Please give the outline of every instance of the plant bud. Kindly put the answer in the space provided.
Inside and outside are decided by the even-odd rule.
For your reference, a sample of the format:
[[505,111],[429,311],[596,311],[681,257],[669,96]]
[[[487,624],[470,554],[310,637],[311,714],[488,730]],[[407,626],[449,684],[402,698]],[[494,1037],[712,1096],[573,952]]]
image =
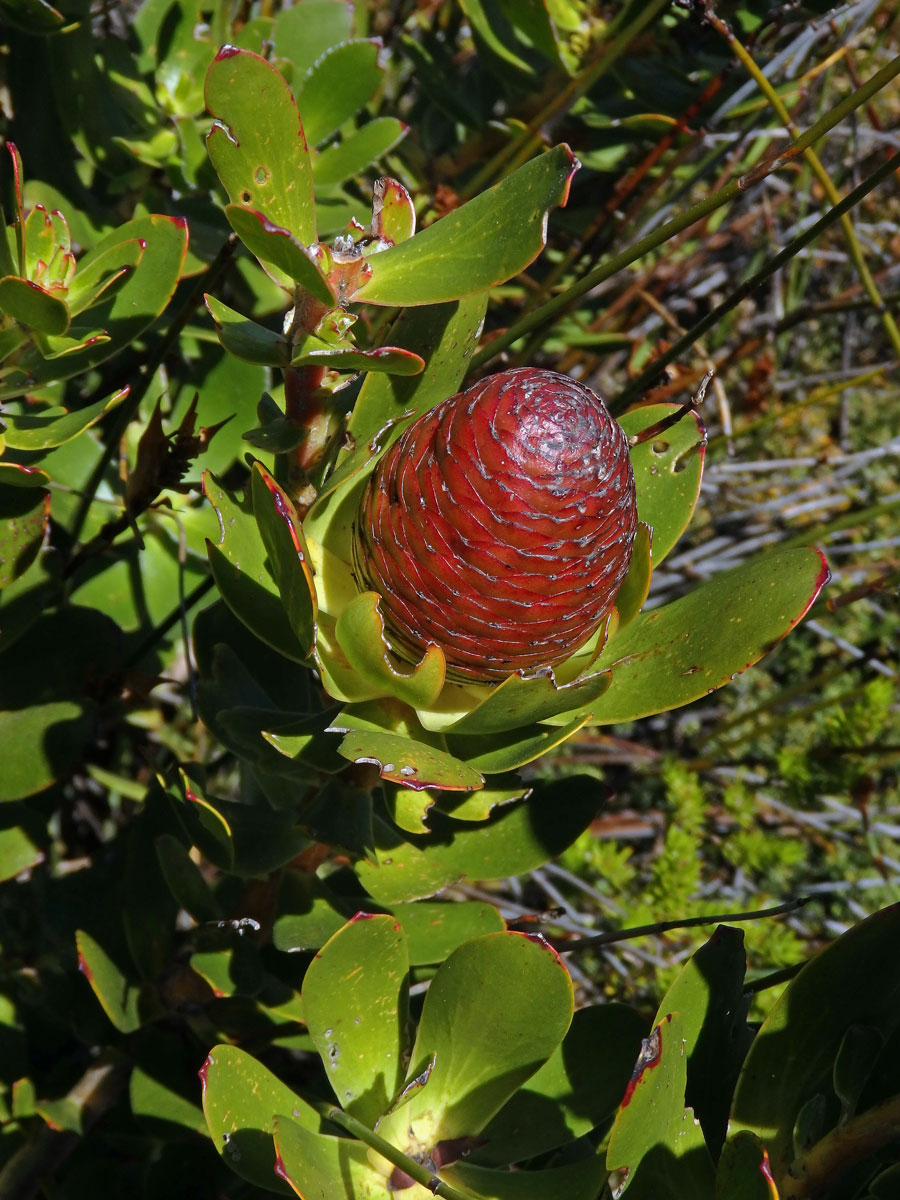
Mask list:
[[637,521],[634,482],[626,436],[596,394],[583,384],[547,369],[521,368],[498,373],[453,396],[413,423],[389,449],[374,471],[360,504],[353,552],[359,586],[379,593],[388,636],[400,655],[417,659],[431,642],[443,649],[451,679],[497,681],[516,671],[530,673],[564,660],[596,631],[608,613],[629,565]]

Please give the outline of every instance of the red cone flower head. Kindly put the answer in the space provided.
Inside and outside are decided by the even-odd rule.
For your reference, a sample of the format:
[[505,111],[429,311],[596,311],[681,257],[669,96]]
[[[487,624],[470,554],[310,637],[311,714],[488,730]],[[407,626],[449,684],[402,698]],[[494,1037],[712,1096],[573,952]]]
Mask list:
[[587,640],[607,616],[628,567],[637,523],[634,482],[625,434],[591,389],[563,375],[524,367],[496,374],[453,396],[411,425],[382,458],[361,501],[355,540],[355,564],[360,586],[379,593],[388,634],[399,652],[418,658],[430,642],[443,649],[451,678],[486,681],[502,679],[516,670],[530,671],[560,662]]

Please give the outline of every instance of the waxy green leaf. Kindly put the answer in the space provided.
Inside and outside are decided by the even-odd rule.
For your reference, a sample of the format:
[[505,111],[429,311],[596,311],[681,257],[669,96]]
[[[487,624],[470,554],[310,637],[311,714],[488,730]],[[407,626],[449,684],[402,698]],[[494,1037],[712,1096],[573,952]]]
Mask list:
[[232,203],[258,210],[272,223],[286,230],[305,246],[317,241],[311,167],[303,126],[290,89],[278,71],[259,55],[224,45],[207,71],[204,102],[216,122],[207,140],[208,153]]
[[335,186],[368,171],[370,166],[392,150],[405,136],[407,128],[402,122],[392,117],[383,116],[375,118],[358,129],[344,135],[339,142],[325,147],[312,157],[313,174],[317,187],[324,188]]
[[211,1138],[219,1153],[240,1176],[255,1185],[280,1194],[290,1194],[290,1188],[275,1173],[276,1153],[273,1139],[276,1114],[288,1114],[294,1122],[314,1133],[320,1124],[317,1114],[298,1096],[252,1056],[234,1046],[218,1045],[213,1048],[200,1071],[203,1096],[203,1109]]
[[406,1046],[408,953],[403,927],[391,916],[359,913],[321,948],[306,971],[302,992],[304,1019],[324,1065],[329,1082],[341,1107],[372,1128],[394,1098],[403,1081]]
[[379,39],[346,41],[329,48],[313,65],[295,90],[297,105],[301,113],[309,145],[316,146],[336,132],[363,107],[380,85],[383,71],[379,64],[381,44]]
[[268,559],[268,565],[292,631],[305,657],[311,652],[315,639],[317,607],[316,595],[309,563],[309,555],[300,520],[289,498],[268,471],[257,462],[253,467],[251,486],[254,516]]
[[[700,490],[706,445],[706,429],[698,414],[690,411],[681,420],[658,435],[632,447],[630,457],[635,477],[638,518],[650,526],[652,533],[653,565],[658,566],[678,541],[692,517]],[[619,423],[629,437],[637,436],[678,410],[678,404],[658,404],[633,409],[619,418]]]
[[620,723],[681,706],[711,692],[751,666],[799,623],[830,576],[822,552],[810,547],[775,551],[713,577],[684,597],[662,607],[643,612],[607,644],[595,667],[612,670],[612,684],[606,694],[591,704],[594,724]]
[[40,451],[55,448],[70,441],[95,424],[111,409],[128,395],[129,389],[126,387],[107,398],[74,412],[67,412],[62,409],[47,409],[42,412],[17,414],[8,411],[2,416],[6,425],[5,435],[6,444],[12,449],[28,451]]
[[331,307],[337,304],[331,288],[318,263],[313,256],[289,230],[274,223],[262,213],[243,205],[230,204],[225,207],[226,217],[245,246],[262,262],[274,265],[291,281],[323,303]]
[[282,1115],[274,1124],[279,1176],[289,1182],[293,1191],[303,1199],[335,1196],[335,1186],[338,1179],[345,1197],[355,1200],[377,1200],[387,1195],[386,1182],[370,1165],[367,1147],[361,1142],[319,1133]]
[[130,982],[101,945],[83,929],[76,932],[76,941],[79,969],[87,980],[112,1024],[121,1032],[126,1034],[135,1032],[143,1024],[139,1004],[140,994],[137,986]]
[[219,518],[221,536],[218,545],[207,543],[212,572],[224,600],[233,613],[261,640],[295,661],[305,661],[307,651],[298,641],[268,566],[268,556],[250,505],[236,503],[211,474],[204,475],[204,489]]
[[767,1152],[758,1138],[748,1130],[742,1130],[725,1143],[717,1166],[715,1200],[780,1200],[772,1176]]
[[404,242],[368,259],[373,275],[361,288],[357,298],[367,303],[404,306],[446,302],[490,288],[513,277],[527,267],[545,245],[548,209],[566,203],[570,181],[577,164],[568,146],[560,145],[521,167],[498,184]]
[[610,1135],[607,1153],[607,1166],[625,1186],[624,1194],[635,1200],[682,1200],[686,1195],[698,1200],[713,1200],[713,1166],[700,1129],[690,1110],[685,1108],[686,1064],[681,1015],[669,1013],[657,1024],[644,1042]]
[[9,276],[0,279],[0,313],[29,328],[45,334],[60,335],[66,332],[70,323],[69,311],[64,300],[27,279]]
[[427,707],[436,701],[444,685],[446,666],[443,654],[437,646],[429,646],[419,664],[409,667],[394,659],[387,644],[378,594],[364,591],[343,608],[336,625],[336,635],[348,661],[364,680],[373,687],[415,708]]
[[577,776],[551,784],[537,784],[527,800],[497,808],[487,820],[468,825],[433,809],[429,815],[429,836],[402,836],[383,821],[375,821],[375,859],[357,864],[357,873],[361,883],[375,900],[386,905],[431,896],[445,887],[464,878],[484,881],[523,874],[561,853],[586,829],[602,805],[606,794],[603,785],[589,777]]
[[353,729],[344,736],[338,752],[351,762],[372,764],[377,767],[380,777],[403,785],[414,790],[431,789],[454,791],[470,791],[481,787],[484,781],[480,773],[442,750],[395,733]]
[[285,367],[290,363],[291,347],[287,338],[241,315],[210,295],[205,295],[204,300],[215,323],[220,342],[225,349],[240,359],[259,365]]
[[514,1092],[545,1063],[564,1037],[572,1019],[574,1002],[571,980],[560,958],[542,939],[523,934],[502,932],[485,935],[462,945],[446,959],[431,982],[420,1019],[407,1080],[415,1079],[430,1061],[434,1064],[427,1082],[405,1105],[380,1123],[379,1133],[402,1147],[401,1131],[421,1145],[434,1146],[438,1141],[478,1135]]

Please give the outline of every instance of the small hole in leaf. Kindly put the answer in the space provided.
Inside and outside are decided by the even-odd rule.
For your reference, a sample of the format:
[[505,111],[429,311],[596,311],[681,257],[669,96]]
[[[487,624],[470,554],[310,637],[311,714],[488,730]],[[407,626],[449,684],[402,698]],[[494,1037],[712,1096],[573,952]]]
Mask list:
[[258,184],[264,184],[267,180],[269,176],[268,170],[265,167],[261,166],[256,169],[254,176],[255,180]]
[[245,190],[241,194],[241,199],[242,203],[249,203],[252,198],[250,192]]
[[659,455],[665,454],[669,448],[669,443],[664,440],[657,440],[652,443],[651,448],[652,453]]

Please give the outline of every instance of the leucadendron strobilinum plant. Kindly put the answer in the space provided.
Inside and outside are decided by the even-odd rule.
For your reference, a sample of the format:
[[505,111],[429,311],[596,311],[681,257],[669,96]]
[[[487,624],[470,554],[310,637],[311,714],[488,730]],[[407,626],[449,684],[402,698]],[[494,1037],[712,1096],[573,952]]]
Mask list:
[[[673,424],[674,405],[637,407],[615,423],[589,388],[553,373],[526,369],[496,374],[465,388],[466,370],[479,339],[489,290],[525,267],[543,246],[548,209],[564,203],[575,161],[565,145],[537,157],[496,186],[417,233],[412,200],[396,179],[378,181],[369,225],[356,221],[328,244],[318,241],[313,168],[294,97],[276,69],[255,54],[225,46],[208,70],[205,98],[215,119],[209,152],[231,200],[225,211],[236,232],[286,294],[284,330],[275,333],[208,298],[225,349],[282,371],[284,391],[264,396],[247,440],[262,452],[242,501],[208,477],[206,492],[219,514],[221,535],[209,554],[224,604],[262,643],[308,671],[311,691],[286,708],[257,686],[255,701],[237,703],[224,683],[223,619],[201,619],[197,631],[199,660],[208,677],[199,697],[215,731],[247,760],[270,798],[282,787],[271,779],[292,778],[295,801],[321,807],[322,780],[338,789],[349,762],[374,771],[394,833],[375,834],[382,881],[399,863],[390,840],[428,832],[437,807],[457,821],[479,821],[527,791],[514,772],[586,726],[626,721],[689,703],[750,666],[801,619],[828,576],[817,549],[790,549],[750,561],[665,607],[642,611],[653,569],[672,549],[691,517],[700,486],[706,431],[694,413]],[[387,345],[361,345],[353,335],[360,304],[400,308]],[[343,404],[343,390],[359,373],[364,377],[353,404]]]

